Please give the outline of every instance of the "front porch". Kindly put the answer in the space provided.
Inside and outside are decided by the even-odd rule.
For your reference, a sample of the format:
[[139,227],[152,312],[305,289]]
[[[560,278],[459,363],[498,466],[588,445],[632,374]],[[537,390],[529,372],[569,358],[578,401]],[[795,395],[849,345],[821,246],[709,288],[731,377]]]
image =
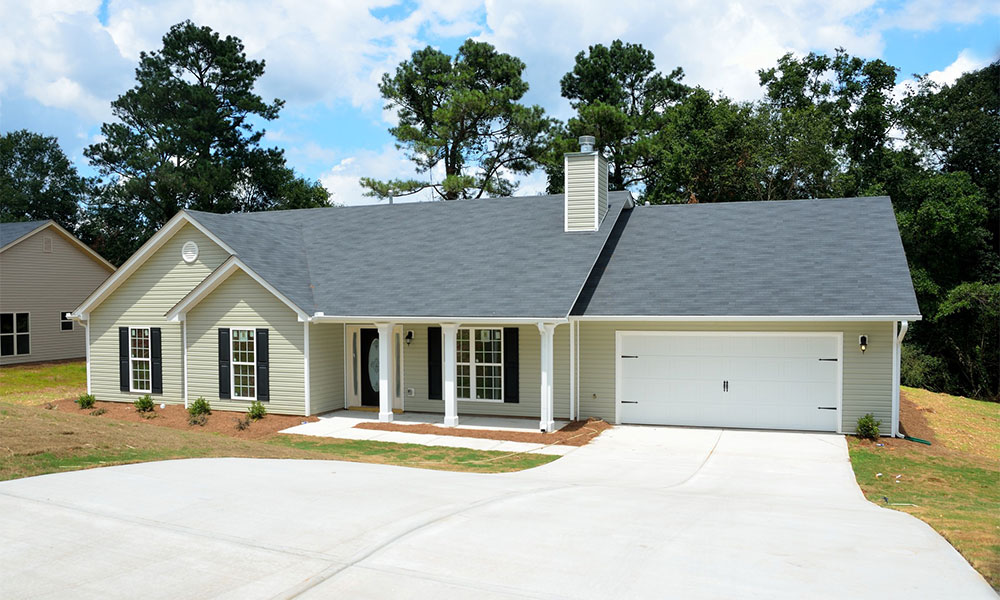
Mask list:
[[[490,417],[488,428],[515,416],[506,424],[515,429],[554,432],[564,423],[577,417],[573,393],[572,324],[547,322],[466,323],[404,322],[342,322],[316,314],[306,325],[308,378],[313,384],[307,392],[308,414],[323,414],[333,410],[359,408],[376,412],[359,417],[380,422],[423,422],[432,414],[441,415],[435,423],[449,427],[483,428],[482,417]],[[410,413],[422,413],[415,421],[408,421]]]
[[[430,425],[448,430],[449,434],[417,433],[356,428],[358,424],[385,422],[380,419],[380,413],[360,410],[338,410],[318,416],[318,421],[301,424],[281,431],[280,433],[358,440],[370,440],[400,443],[467,448],[479,450],[564,455],[574,450],[574,446],[548,444],[456,435],[456,430],[487,430],[499,432],[497,437],[512,433],[523,433],[538,434],[537,421],[529,418],[518,417],[468,416],[462,418],[462,425],[444,425],[444,415],[413,412],[394,414],[394,422],[409,425]],[[559,420],[554,422],[554,432],[568,425],[568,421]]]

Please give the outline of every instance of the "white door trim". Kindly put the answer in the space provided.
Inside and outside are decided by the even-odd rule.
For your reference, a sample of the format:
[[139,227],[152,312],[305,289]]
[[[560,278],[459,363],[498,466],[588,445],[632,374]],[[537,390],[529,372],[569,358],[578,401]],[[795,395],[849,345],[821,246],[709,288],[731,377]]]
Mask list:
[[672,336],[676,337],[687,336],[720,336],[733,337],[756,336],[785,337],[830,337],[837,339],[837,359],[838,365],[836,377],[837,410],[836,433],[843,433],[843,331],[812,331],[808,332],[796,331],[694,331],[690,330],[678,331],[615,330],[615,424],[621,424],[622,373],[621,345],[623,335],[636,336]]

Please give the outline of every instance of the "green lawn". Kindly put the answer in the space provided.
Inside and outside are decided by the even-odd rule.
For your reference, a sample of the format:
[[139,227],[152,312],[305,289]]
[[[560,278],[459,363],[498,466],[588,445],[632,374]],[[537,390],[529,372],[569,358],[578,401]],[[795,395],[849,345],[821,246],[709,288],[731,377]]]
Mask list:
[[36,405],[46,402],[68,398],[75,398],[86,391],[86,361],[47,363],[0,367],[0,403]]
[[903,428],[909,418],[922,417],[934,434],[934,445],[928,446],[901,440],[880,440],[881,446],[851,438],[849,445],[851,460],[858,483],[870,501],[909,513],[925,521],[946,538],[996,588],[1000,589],[1000,452],[996,443],[1000,436],[1000,405],[904,387]]

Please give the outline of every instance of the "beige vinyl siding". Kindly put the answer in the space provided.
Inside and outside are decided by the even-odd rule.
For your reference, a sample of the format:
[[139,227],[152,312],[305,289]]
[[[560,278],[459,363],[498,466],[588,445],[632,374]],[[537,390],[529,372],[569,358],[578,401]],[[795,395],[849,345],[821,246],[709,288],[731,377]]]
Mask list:
[[345,369],[344,354],[345,343],[344,338],[345,325],[338,323],[315,323],[310,325],[310,379],[311,413],[318,414],[344,408],[344,380]]
[[[615,418],[615,355],[616,331],[686,331],[843,332],[843,397],[842,426],[844,432],[854,432],[858,417],[870,412],[888,429],[891,422],[892,396],[892,322],[825,323],[821,322],[713,322],[699,323],[663,322],[612,322],[582,321],[580,325],[579,343],[580,351],[580,408],[582,417],[595,416],[613,423]],[[870,345],[863,355],[858,348],[858,337],[863,334],[868,335]]]
[[[74,322],[72,331],[62,331],[60,313],[72,311],[114,271],[109,266],[98,261],[52,226],[21,240],[0,254],[0,312],[29,313],[30,354],[0,357],[0,365],[78,358],[82,358],[86,355],[85,326]],[[43,252],[44,239],[51,239],[51,252]]]
[[[540,417],[541,335],[535,325],[520,325],[518,334],[519,348],[519,403],[458,401],[458,415],[491,415]],[[403,331],[412,330],[415,335],[412,344],[404,349],[404,410],[408,412],[422,412],[443,413],[443,400],[428,400],[427,324],[403,324]],[[557,326],[554,335],[554,365],[553,400],[555,417],[559,419],[569,418],[569,324]],[[414,396],[407,395],[406,388],[414,389]],[[485,324],[476,327],[491,327]],[[503,328],[502,324],[494,327]]]
[[598,193],[597,197],[598,223],[602,223],[608,211],[608,171],[607,162],[603,156],[598,155],[598,170],[597,174],[598,178]]
[[[163,315],[226,259],[228,254],[192,225],[186,224],[155,252],[105,300],[91,311],[90,319],[91,335],[91,372],[92,392],[99,400],[118,401],[132,401],[142,394],[119,392],[118,326],[160,327],[162,336],[163,394],[154,396],[156,402],[183,403],[183,371],[180,323],[167,323]],[[181,246],[190,239],[199,246],[198,258],[190,265],[181,259]]]
[[566,197],[565,204],[567,231],[591,231],[597,228],[595,177],[595,168],[596,154],[567,154],[565,158],[565,191]]
[[304,323],[299,321],[296,313],[245,273],[237,271],[191,309],[187,316],[189,399],[205,397],[214,409],[245,411],[251,400],[223,400],[219,398],[219,372],[218,329],[240,327],[269,329],[270,398],[265,408],[271,413],[303,415],[305,411],[304,392]]

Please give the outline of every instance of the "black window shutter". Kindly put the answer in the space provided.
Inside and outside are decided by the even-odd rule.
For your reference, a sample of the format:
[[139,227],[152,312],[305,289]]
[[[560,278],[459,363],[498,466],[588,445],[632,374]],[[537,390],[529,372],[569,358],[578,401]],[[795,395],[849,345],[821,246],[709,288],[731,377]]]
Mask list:
[[119,327],[119,364],[120,386],[120,391],[125,392],[129,392],[130,388],[129,355],[129,327]]
[[218,328],[219,340],[219,395],[220,399],[231,399],[230,376],[230,330],[227,328]]
[[162,394],[162,363],[161,340],[161,329],[157,327],[152,327],[150,331],[151,367],[151,394]]
[[442,329],[438,326],[431,326],[427,328],[428,366],[428,399],[439,400],[443,399],[442,392]]
[[519,403],[519,329],[515,327],[503,328],[503,363],[504,403]]
[[269,360],[268,329],[256,329],[256,336],[255,344],[256,356],[256,394],[257,400],[264,402],[269,401]]

